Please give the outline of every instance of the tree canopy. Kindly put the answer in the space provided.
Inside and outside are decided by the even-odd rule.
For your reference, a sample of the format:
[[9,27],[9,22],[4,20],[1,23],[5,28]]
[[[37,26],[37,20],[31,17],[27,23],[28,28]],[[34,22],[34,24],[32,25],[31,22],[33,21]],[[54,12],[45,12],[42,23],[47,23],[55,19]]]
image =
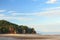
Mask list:
[[28,26],[20,25],[15,24],[7,21],[5,20],[0,20],[0,34],[8,34],[6,33],[12,34],[16,34],[14,33],[19,34],[36,34],[36,30],[35,32],[34,28],[29,28]]

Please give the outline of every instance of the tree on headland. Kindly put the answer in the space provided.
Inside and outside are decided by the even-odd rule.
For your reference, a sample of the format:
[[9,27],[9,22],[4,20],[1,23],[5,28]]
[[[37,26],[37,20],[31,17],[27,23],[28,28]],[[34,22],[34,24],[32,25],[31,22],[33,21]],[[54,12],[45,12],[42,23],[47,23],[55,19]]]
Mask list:
[[8,33],[13,34],[36,34],[36,30],[35,32],[34,28],[29,28],[28,26],[20,25],[20,26],[16,24],[9,22],[5,20],[0,20],[0,34],[4,34]]
[[8,28],[4,27],[1,27],[0,32],[0,33],[5,34],[9,32]]

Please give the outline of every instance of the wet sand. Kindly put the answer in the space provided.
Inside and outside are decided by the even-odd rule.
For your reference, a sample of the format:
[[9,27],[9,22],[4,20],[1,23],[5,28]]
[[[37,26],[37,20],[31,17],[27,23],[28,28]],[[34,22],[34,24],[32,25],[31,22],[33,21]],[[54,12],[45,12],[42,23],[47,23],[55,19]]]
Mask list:
[[31,34],[0,34],[0,40],[60,40],[60,35],[43,35]]

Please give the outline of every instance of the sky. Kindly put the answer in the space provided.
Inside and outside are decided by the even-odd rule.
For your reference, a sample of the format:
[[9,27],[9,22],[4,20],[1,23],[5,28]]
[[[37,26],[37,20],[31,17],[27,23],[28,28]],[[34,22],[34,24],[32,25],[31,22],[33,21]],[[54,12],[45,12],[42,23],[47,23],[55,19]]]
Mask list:
[[60,34],[60,0],[0,0],[0,20],[7,20],[13,23],[20,25],[28,25],[26,26],[34,28],[37,32],[37,33],[46,34]]

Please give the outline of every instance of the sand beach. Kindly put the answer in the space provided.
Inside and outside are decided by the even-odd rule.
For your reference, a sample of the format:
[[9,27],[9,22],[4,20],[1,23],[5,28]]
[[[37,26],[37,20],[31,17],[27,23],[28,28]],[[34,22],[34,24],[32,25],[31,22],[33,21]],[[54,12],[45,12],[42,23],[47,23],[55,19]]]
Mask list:
[[0,34],[0,40],[60,40],[60,35],[43,35],[31,34]]

